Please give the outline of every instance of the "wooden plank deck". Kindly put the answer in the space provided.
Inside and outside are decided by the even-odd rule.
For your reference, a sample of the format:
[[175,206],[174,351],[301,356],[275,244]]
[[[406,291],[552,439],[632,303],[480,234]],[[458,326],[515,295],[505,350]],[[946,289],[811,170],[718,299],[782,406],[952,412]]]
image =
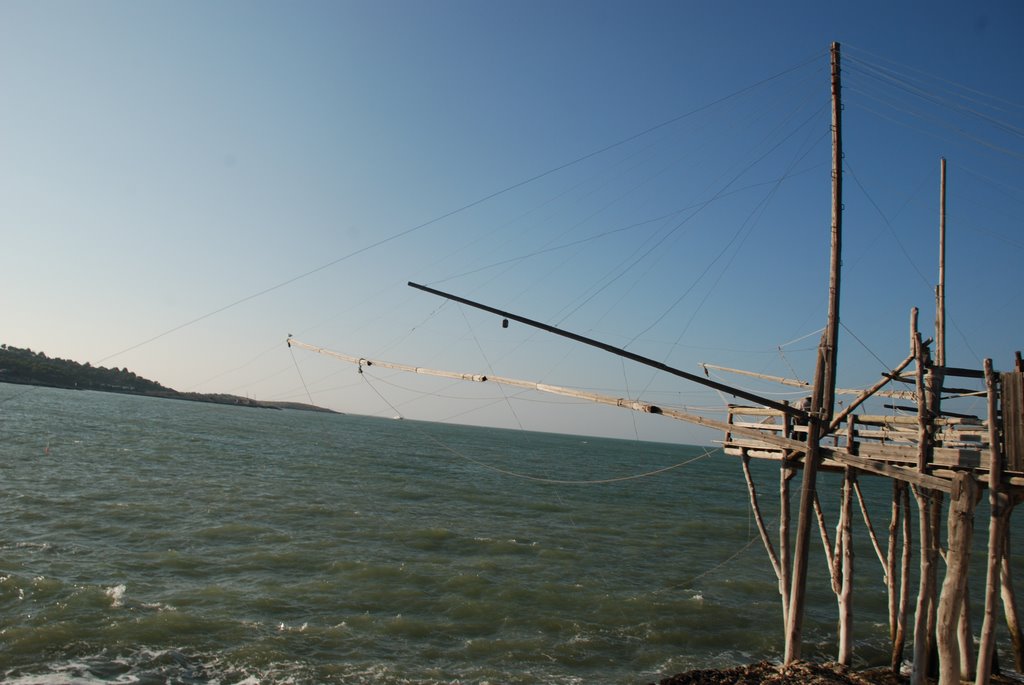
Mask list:
[[[950,484],[957,472],[971,471],[980,482],[988,483],[992,454],[988,421],[977,417],[945,416],[932,420],[930,459],[922,472],[918,467],[920,448],[920,421],[916,415],[854,415],[842,421],[834,432],[822,441],[824,458],[820,467],[827,470],[840,470],[852,465],[866,472],[913,482],[919,479],[914,474],[927,476],[926,482],[936,484],[934,477]],[[799,467],[803,456],[783,449],[771,443],[771,437],[786,437],[799,441],[806,440],[807,426],[789,423],[783,413],[772,408],[729,405],[727,424],[743,429],[743,436],[726,432],[721,444],[726,455],[781,461],[786,456]],[[1003,374],[1003,409],[1001,419],[1008,427],[1003,432],[1007,458],[1004,478],[1007,485],[1017,488],[1024,487],[1024,413],[1024,377],[1021,373]],[[763,432],[767,440],[762,441],[750,435],[751,430]]]

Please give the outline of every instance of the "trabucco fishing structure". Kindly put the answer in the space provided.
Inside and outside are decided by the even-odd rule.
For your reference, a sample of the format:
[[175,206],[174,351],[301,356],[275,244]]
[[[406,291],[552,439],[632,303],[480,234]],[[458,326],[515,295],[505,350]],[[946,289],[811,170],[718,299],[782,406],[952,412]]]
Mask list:
[[[887,594],[893,671],[902,666],[908,632],[913,638],[911,684],[920,685],[936,670],[940,685],[971,681],[983,685],[991,680],[1001,599],[1018,671],[1024,671],[1024,649],[1009,561],[1009,520],[1015,505],[1024,498],[1024,366],[1018,351],[1010,371],[999,373],[988,358],[981,369],[957,368],[945,364],[945,159],[940,166],[939,277],[934,338],[923,338],[918,326],[918,309],[911,310],[908,357],[865,391],[836,389],[842,238],[842,124],[840,46],[831,44],[832,155],[831,240],[827,319],[819,344],[813,384],[707,364],[709,368],[805,387],[810,399],[798,405],[773,400],[517,314],[414,283],[411,287],[607,351],[744,400],[746,404],[728,404],[726,421],[639,401],[511,378],[437,370],[341,354],[289,338],[288,344],[362,366],[379,366],[413,373],[512,386],[660,415],[722,431],[723,453],[740,458],[755,520],[778,581],[785,629],[785,664],[800,659],[812,528],[818,526],[838,607],[838,663],[852,664],[853,499],[856,494],[870,540],[882,567]],[[987,487],[990,507],[982,624],[977,645],[971,624],[967,573],[975,524],[975,509]],[[749,464],[751,458],[779,462],[779,514],[777,543],[773,541],[761,512]],[[865,506],[857,479],[863,474],[892,480],[892,496],[887,541],[880,540]],[[839,518],[832,542],[817,493],[817,474],[824,470],[842,474]],[[943,400],[965,396],[986,397],[986,416],[974,417],[943,410]],[[854,412],[873,396],[907,400],[893,415],[858,414]],[[913,546],[911,495],[918,505],[918,592],[913,601],[909,595]],[[791,483],[802,472],[796,521],[791,512]],[[836,394],[853,394],[854,399],[836,413]],[[892,381],[910,384],[913,391],[886,390]],[[941,554],[942,518],[946,518],[946,550]],[[947,566],[940,588],[938,580],[940,555]]]

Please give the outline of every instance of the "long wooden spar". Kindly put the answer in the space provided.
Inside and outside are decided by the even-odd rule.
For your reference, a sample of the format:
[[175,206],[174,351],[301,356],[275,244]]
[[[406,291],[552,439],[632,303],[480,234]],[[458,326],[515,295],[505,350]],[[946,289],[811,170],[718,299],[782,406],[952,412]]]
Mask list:
[[671,367],[663,363],[606,343],[590,338],[538,321],[419,284],[409,282],[408,285],[419,290],[463,304],[555,334],[605,351],[673,375],[782,412],[807,422],[810,418],[807,412],[796,407],[760,396],[738,388]]
[[442,370],[344,354],[306,343],[290,337],[287,341],[288,346],[303,349],[363,367],[381,367],[409,373],[480,383],[488,382],[584,400],[595,403],[623,408],[638,412],[659,415],[725,432],[755,438],[768,445],[791,451],[794,457],[803,452],[807,446],[803,442],[777,435],[767,434],[763,431],[745,427],[637,400],[622,398],[532,381],[489,375]]
[[[767,446],[788,451],[792,466],[797,466],[808,448],[805,442],[770,433],[756,428],[718,420],[668,407],[653,404],[637,399],[623,398],[538,382],[498,376],[436,369],[340,353],[288,337],[287,345],[367,368],[378,367],[416,374],[477,383],[493,383],[567,397],[643,413],[658,415],[740,436],[752,438]],[[833,462],[854,467],[866,472],[902,480],[919,486],[948,491],[950,483],[941,478],[917,472],[916,470],[889,464],[882,464],[846,453],[845,449],[822,447],[820,448]]]
[[[788,378],[743,370],[710,363],[701,362],[701,367],[707,369],[712,369],[774,382],[792,387],[802,388],[809,392],[814,389],[811,383]],[[914,400],[918,397],[914,391],[888,391],[876,389],[870,395],[899,399]],[[911,355],[907,361],[899,366],[880,382],[879,387],[892,381],[894,377],[914,359]],[[865,389],[847,388],[836,388],[836,394],[849,395],[860,395],[864,393]]]

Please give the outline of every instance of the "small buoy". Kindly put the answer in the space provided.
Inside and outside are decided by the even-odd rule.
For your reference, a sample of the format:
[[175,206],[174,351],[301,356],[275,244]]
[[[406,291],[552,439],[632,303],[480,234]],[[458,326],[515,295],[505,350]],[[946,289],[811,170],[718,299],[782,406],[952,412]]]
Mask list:
[[502,328],[508,328],[509,323],[508,320],[509,319],[503,319],[502,322]]

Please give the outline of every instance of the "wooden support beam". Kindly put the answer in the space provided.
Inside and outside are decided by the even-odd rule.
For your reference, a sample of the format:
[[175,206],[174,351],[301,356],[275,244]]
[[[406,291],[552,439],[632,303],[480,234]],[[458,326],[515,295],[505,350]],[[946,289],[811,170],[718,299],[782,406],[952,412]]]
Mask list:
[[887,602],[890,637],[893,647],[893,661],[897,662],[902,660],[902,650],[901,648],[898,661],[895,654],[895,648],[897,636],[897,616],[898,598],[896,592],[896,555],[901,508],[900,493],[900,481],[892,480],[893,492],[889,525],[888,530],[888,540],[885,567],[885,580],[887,592]]
[[1012,579],[1010,547],[1010,532],[1009,519],[1012,509],[1012,504],[1005,512],[1007,523],[1005,527],[1004,540],[1001,557],[1000,592],[1005,614],[1007,626],[1013,649],[1015,668],[1018,672],[1024,672],[1024,635],[1022,631]]
[[985,378],[985,374],[983,370],[971,369],[955,367],[943,366],[941,369],[944,375],[978,379],[981,380]]
[[921,553],[920,562],[919,586],[915,612],[913,659],[910,685],[925,685],[928,678],[929,661],[933,635],[929,628],[931,623],[929,619],[934,604],[936,585],[936,563],[938,556],[938,543],[933,522],[937,508],[936,494],[926,489],[914,487],[914,493],[919,509],[919,532]]
[[[909,497],[910,486],[904,482],[894,481],[893,510],[893,518],[900,518],[902,526],[902,550],[900,558],[900,579],[898,600],[895,615],[891,612],[892,636],[891,671],[900,674],[906,640],[907,614],[909,599],[909,590],[910,568],[912,553],[912,527]],[[895,545],[891,539],[890,548],[891,567],[895,567]],[[902,518],[898,515],[902,508]]]
[[963,609],[973,531],[974,511],[978,493],[978,487],[971,473],[961,472],[955,476],[951,493],[947,527],[948,550],[947,555],[947,569],[937,608],[937,632],[936,637],[939,660],[939,685],[959,685],[961,680],[961,657],[958,633],[960,614]]
[[862,515],[864,521],[872,544],[878,558],[886,575],[886,580],[888,583],[888,574],[887,557],[886,553],[882,550],[864,499],[860,486],[859,481],[855,479],[853,483],[854,489]]
[[1010,507],[1004,488],[1002,473],[1004,461],[999,433],[998,412],[998,378],[993,369],[991,359],[985,359],[984,364],[988,402],[989,431],[992,455],[989,484],[990,511],[987,569],[983,621],[978,651],[978,662],[975,683],[979,685],[988,685],[991,675],[992,659],[995,648],[996,596],[999,591],[1002,554],[1005,543],[1007,518],[1005,514]]
[[[884,376],[881,380],[863,392],[856,398],[838,415],[834,418],[829,427],[829,432],[835,431],[841,422],[865,401],[880,391],[880,389],[892,380],[888,376]],[[892,371],[893,375],[897,374],[909,365],[914,358],[912,353]]]
[[852,595],[854,564],[854,554],[852,540],[852,493],[856,479],[856,472],[851,468],[847,467],[844,472],[842,500],[839,528],[837,532],[837,542],[841,581],[838,596],[839,623],[838,628],[838,664],[848,668],[852,663],[853,644],[853,616]]
[[[712,369],[760,379],[778,383],[784,385],[805,389],[809,392],[813,391],[812,385],[806,382],[778,376],[766,374],[709,363],[701,362],[700,366],[706,370]],[[881,391],[879,390],[894,379],[883,373],[883,378],[873,390],[866,390],[847,388],[836,388],[836,395],[849,395],[860,396],[867,392],[869,396],[875,394],[884,397],[900,399],[915,399],[914,393],[907,391]],[[907,365],[909,361],[892,373],[896,373]]]
[[[793,570],[791,576],[790,607],[786,625],[784,664],[789,664],[799,659],[802,645],[802,629],[806,590],[811,516],[816,492],[817,471],[821,460],[821,419],[816,415],[812,415],[810,419],[803,473],[797,529],[795,539]],[[819,348],[819,362],[816,377],[816,388],[821,388],[821,357],[824,351]],[[820,407],[821,393],[818,389],[812,402],[812,407]]]
[[844,466],[852,466],[869,473],[896,479],[922,487],[938,491],[948,491],[951,487],[950,481],[930,474],[923,474],[911,468],[897,466],[875,461],[864,457],[846,454],[841,448],[824,447],[821,451],[827,458]]
[[768,533],[758,502],[756,488],[749,467],[750,456],[744,456],[742,459],[742,465],[744,477],[747,485],[750,504],[761,538],[767,552],[774,571],[778,580],[781,581],[782,576],[780,563]]
[[[790,607],[791,575],[792,560],[791,555],[790,526],[791,517],[790,510],[790,490],[789,481],[795,476],[796,472],[791,460],[793,453],[785,450],[780,463],[780,474],[779,493],[780,497],[779,522],[779,552],[780,574],[779,582],[783,611],[783,625],[785,626],[788,619]],[[792,418],[786,414],[784,421],[783,437],[792,438]]]

